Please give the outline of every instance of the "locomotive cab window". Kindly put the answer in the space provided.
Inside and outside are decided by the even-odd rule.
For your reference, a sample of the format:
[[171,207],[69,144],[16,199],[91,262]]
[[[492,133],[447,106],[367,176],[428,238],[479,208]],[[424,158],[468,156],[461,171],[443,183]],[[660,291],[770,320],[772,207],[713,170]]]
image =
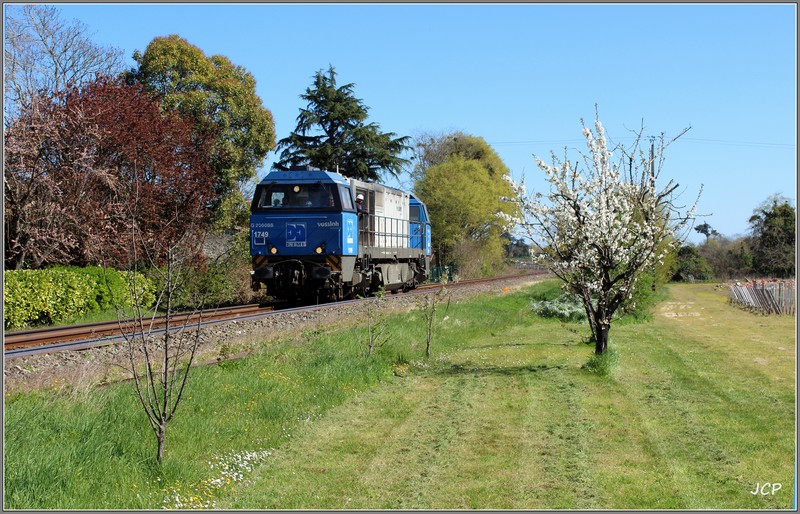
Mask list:
[[352,211],[356,210],[353,203],[351,192],[349,188],[343,185],[339,185],[339,190],[342,202],[342,206],[343,210]]
[[341,210],[342,205],[341,190],[336,184],[325,184],[321,183],[307,184],[274,183],[258,185],[251,208],[252,211],[282,210]]
[[420,222],[420,207],[416,205],[411,205],[409,208],[409,220],[412,222]]

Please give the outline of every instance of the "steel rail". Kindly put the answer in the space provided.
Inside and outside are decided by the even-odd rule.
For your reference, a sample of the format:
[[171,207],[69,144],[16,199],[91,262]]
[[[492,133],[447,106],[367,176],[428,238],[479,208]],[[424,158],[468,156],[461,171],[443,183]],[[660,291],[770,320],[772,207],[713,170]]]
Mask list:
[[[4,334],[4,350],[11,350],[26,347],[50,344],[83,338],[89,338],[93,340],[101,340],[105,336],[116,334],[134,329],[139,325],[145,325],[149,328],[158,328],[166,323],[166,316],[154,316],[142,320],[128,319],[79,325],[54,327],[13,332]],[[206,310],[187,313],[177,313],[171,317],[171,323],[181,324],[189,322],[194,318],[234,318],[246,313],[273,308],[269,306],[263,307],[257,304],[246,305]]]

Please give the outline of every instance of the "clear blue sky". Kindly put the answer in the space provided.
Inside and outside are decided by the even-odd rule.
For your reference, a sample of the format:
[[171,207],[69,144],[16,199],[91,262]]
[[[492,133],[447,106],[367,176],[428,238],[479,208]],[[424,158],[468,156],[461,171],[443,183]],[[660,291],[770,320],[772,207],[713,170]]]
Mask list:
[[[797,7],[792,4],[651,4],[629,5],[514,4],[500,5],[446,4],[324,4],[320,5],[262,4],[217,5],[213,4],[59,4],[64,19],[77,18],[89,26],[96,43],[121,48],[129,58],[136,49],[143,51],[154,37],[178,34],[210,55],[223,54],[255,75],[258,95],[274,115],[278,139],[293,131],[303,93],[317,70],[335,66],[340,84],[354,82],[356,95],[370,108],[370,120],[399,135],[458,130],[485,138],[499,154],[517,180],[524,177],[533,190],[546,187],[532,154],[548,157],[552,149],[561,155],[565,146],[582,149],[580,118],[593,122],[596,104],[611,139],[623,140],[644,121],[646,134],[675,135],[690,124],[692,129],[668,151],[663,178],[674,178],[685,191],[682,200],[691,203],[702,182],[705,188],[698,207],[705,220],[724,235],[745,234],[753,209],[770,195],[779,192],[796,203],[797,147]],[[269,169],[276,155],[269,154],[262,173]]]

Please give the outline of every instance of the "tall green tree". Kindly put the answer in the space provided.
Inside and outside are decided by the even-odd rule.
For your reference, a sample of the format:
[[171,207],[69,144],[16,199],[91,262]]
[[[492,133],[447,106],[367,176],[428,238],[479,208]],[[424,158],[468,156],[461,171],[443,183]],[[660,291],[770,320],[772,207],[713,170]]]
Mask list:
[[752,234],[751,244],[753,259],[753,265],[756,271],[768,275],[786,277],[795,275],[795,244],[796,210],[791,205],[788,199],[778,195],[773,195],[756,208],[749,221],[751,226]]
[[241,213],[245,201],[237,187],[255,178],[257,169],[275,145],[275,134],[273,117],[256,93],[256,80],[244,67],[232,63],[227,57],[219,55],[208,57],[198,48],[177,35],[155,38],[143,53],[136,51],[133,56],[138,66],[127,74],[128,81],[142,83],[151,92],[159,94],[165,109],[174,110],[195,121],[195,139],[214,146],[210,163],[215,171],[215,188],[220,198],[218,217],[230,216],[231,211]]
[[494,150],[483,138],[466,134],[460,131],[450,133],[438,134],[425,133],[417,135],[414,139],[415,149],[415,163],[411,179],[418,180],[423,177],[427,169],[450,160],[453,156],[459,156],[465,160],[475,160],[480,162],[492,176],[501,177],[509,173],[508,169]]
[[409,137],[396,137],[395,133],[383,133],[377,123],[367,123],[368,109],[362,101],[354,96],[354,84],[350,83],[337,87],[335,68],[331,65],[326,73],[319,69],[312,84],[300,97],[307,102],[306,108],[300,109],[295,130],[287,137],[279,141],[277,147],[281,151],[279,161],[273,165],[273,169],[284,171],[296,166],[307,165],[331,171],[338,171],[348,176],[365,180],[379,180],[382,170],[396,177],[409,161],[399,156],[412,148],[407,145]]
[[714,229],[706,222],[701,224],[694,227],[694,230],[699,233],[704,235],[707,241],[709,237],[718,237],[720,236],[719,232]]
[[503,234],[512,228],[520,214],[517,203],[506,201],[515,195],[509,180],[509,171],[495,151],[481,138],[457,132],[440,136],[425,136],[417,139],[417,158],[414,191],[428,207],[431,218],[434,248],[439,252],[440,263],[455,262],[463,275],[491,273],[501,266],[505,256]]

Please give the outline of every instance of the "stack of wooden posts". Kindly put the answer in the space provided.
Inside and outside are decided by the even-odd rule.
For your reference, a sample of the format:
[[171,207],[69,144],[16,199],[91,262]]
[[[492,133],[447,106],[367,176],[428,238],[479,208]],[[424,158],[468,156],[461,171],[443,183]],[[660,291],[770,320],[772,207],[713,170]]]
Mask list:
[[731,296],[731,301],[744,307],[765,314],[781,314],[794,315],[796,311],[796,285],[795,280],[754,280],[744,283],[738,282],[730,286]]

